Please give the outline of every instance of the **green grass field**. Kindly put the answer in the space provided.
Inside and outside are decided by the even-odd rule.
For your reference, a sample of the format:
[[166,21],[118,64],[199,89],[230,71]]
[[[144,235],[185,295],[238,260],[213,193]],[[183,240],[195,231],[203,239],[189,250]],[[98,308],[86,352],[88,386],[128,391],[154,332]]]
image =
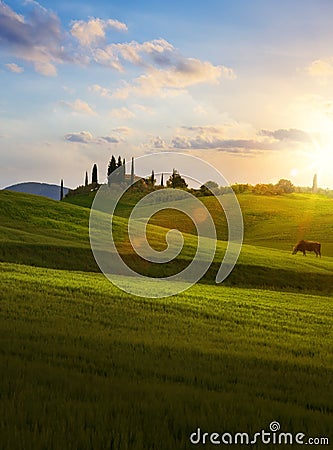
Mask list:
[[[290,251],[295,243],[300,239],[319,240],[323,245],[323,254],[333,257],[333,199],[323,195],[305,194],[292,194],[277,196],[267,196],[245,193],[237,196],[241,207],[245,226],[244,242],[249,244]],[[180,231],[195,234],[195,227],[185,215],[175,211],[171,215],[166,211],[155,215],[150,223],[167,228],[173,228],[175,221]],[[227,227],[223,211],[218,201],[212,196],[199,198],[208,209],[213,217],[219,239],[227,239]],[[128,217],[133,207],[144,194],[135,192],[126,194],[117,211],[118,216]],[[95,195],[94,191],[65,198],[66,203],[90,208]]]
[[177,449],[190,448],[187,436],[199,426],[208,431],[247,431],[251,433],[266,427],[273,420],[278,420],[286,432],[302,430],[307,436],[329,436],[332,422],[332,353],[332,318],[331,297],[197,285],[184,294],[161,300],[143,299],[126,295],[115,288],[101,275],[36,268],[2,263],[1,318],[2,359],[1,372],[1,448],[49,449],[68,448],[102,448],[137,449],[152,448]]
[[[215,285],[214,278],[226,245],[220,240],[214,263],[200,284],[177,296],[161,299],[140,298],[126,294],[115,287],[100,273],[91,253],[88,236],[89,211],[86,207],[0,190],[1,237],[0,242],[0,320],[1,324],[0,449],[59,449],[180,450],[196,447],[189,443],[189,435],[199,427],[206,432],[256,432],[269,427],[270,422],[279,421],[283,432],[302,432],[308,437],[330,437],[332,444],[333,399],[332,395],[333,369],[332,351],[333,231],[332,200],[317,196],[297,195],[257,199],[247,194],[239,196],[245,223],[245,241],[239,261],[231,275],[222,285]],[[290,246],[306,233],[305,237],[321,240],[323,257],[291,255]],[[157,247],[164,241],[165,229],[171,227],[166,214],[152,219],[149,231],[152,244]],[[175,264],[176,269],[190,260],[196,240],[185,218],[179,225],[185,232],[186,247]],[[119,209],[116,224],[118,236],[123,230],[133,197]],[[224,220],[215,209],[219,237],[223,236]],[[208,197],[203,200],[214,211],[214,199]],[[127,244],[123,243],[121,250],[125,256],[130,256]],[[254,445],[250,448],[278,448],[273,445]],[[137,269],[141,263],[133,259],[132,263]]]

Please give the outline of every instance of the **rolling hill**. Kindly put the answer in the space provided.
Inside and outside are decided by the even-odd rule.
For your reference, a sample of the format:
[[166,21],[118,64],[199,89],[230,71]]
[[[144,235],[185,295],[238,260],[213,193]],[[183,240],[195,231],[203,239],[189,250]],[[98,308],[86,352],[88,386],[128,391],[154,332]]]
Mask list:
[[[319,240],[323,246],[323,255],[333,257],[333,199],[323,195],[305,194],[296,193],[278,196],[264,196],[245,193],[237,196],[241,207],[244,220],[244,243],[254,245],[287,250],[291,251],[292,246],[300,239]],[[171,215],[167,211],[156,214],[149,222],[166,228],[173,228],[175,223],[180,231],[195,234],[195,228],[188,218],[175,210]],[[212,196],[199,198],[210,212],[216,225],[218,239],[226,240],[227,232],[225,217],[218,201]],[[127,193],[116,213],[122,217],[128,217],[133,207],[143,194],[139,193]],[[96,192],[88,192],[86,193],[66,197],[65,202],[90,208]]]
[[[100,273],[91,253],[88,234],[89,208],[20,193],[0,190],[0,281],[0,337],[2,344],[0,355],[0,448],[8,450],[76,449],[149,450],[181,450],[194,448],[188,438],[199,426],[203,432],[245,432],[252,436],[274,421],[281,423],[281,432],[304,433],[305,439],[322,436],[330,438],[333,409],[332,313],[333,257],[325,256],[321,259],[291,255],[287,243],[296,239],[293,234],[304,222],[306,204],[308,213],[316,212],[316,221],[310,221],[329,249],[331,224],[330,204],[318,197],[316,209],[305,197],[262,200],[267,204],[256,204],[250,196],[239,197],[244,212],[246,235],[240,258],[233,272],[222,285],[215,285],[214,277],[224,252],[225,242],[220,240],[213,265],[201,282],[182,294],[168,298],[155,299],[132,296],[116,288]],[[135,199],[128,198],[118,209],[115,219],[115,236],[120,239],[119,250],[137,270],[143,269],[125,240],[121,240],[126,229],[128,212]],[[197,239],[185,218],[178,217],[177,222],[184,231],[185,246],[172,269],[177,269],[191,260]],[[165,212],[152,219],[148,234],[152,247],[163,248],[170,220]],[[223,221],[215,210],[220,236],[225,232]],[[276,449],[276,444],[265,444],[264,449]],[[101,221],[108,223],[108,217],[101,212]],[[251,448],[260,449],[264,447],[258,443]]]
[[[2,261],[35,265],[37,266],[71,270],[99,271],[90,248],[88,228],[89,216],[89,209],[64,202],[57,202],[35,196],[2,191],[0,195],[1,233],[0,257]],[[300,255],[291,255],[290,246],[293,230],[297,230],[298,224],[294,223],[287,236],[284,226],[277,227],[277,214],[276,210],[267,226],[262,216],[256,222],[251,235],[260,234],[260,238],[251,240],[248,233],[238,262],[234,270],[225,282],[228,285],[249,287],[300,290],[322,292],[328,292],[332,289],[333,265],[333,258],[326,256],[320,259],[311,254],[306,258]],[[126,234],[127,222],[125,217],[117,216],[115,220],[115,235],[119,242],[118,248],[125,261],[137,271],[152,276],[160,276],[160,264],[143,265],[140,257],[134,255]],[[184,233],[185,241],[184,249],[173,262],[163,268],[163,275],[168,276],[187,266],[196,252],[197,237],[188,232]],[[148,238],[153,247],[160,250],[165,244],[166,228],[152,223],[148,228]],[[225,241],[218,241],[216,256],[212,265],[202,281],[208,283],[213,283],[226,247]],[[246,231],[248,218],[256,215],[259,207],[248,203],[243,210]],[[155,217],[165,226],[171,226],[163,215]],[[277,228],[273,239],[268,239],[273,222]],[[281,211],[285,211],[296,198],[282,204]],[[333,242],[328,242],[323,245],[323,254],[327,254],[327,250]],[[257,241],[261,246],[266,235],[265,245],[271,242],[272,248],[257,246]],[[126,216],[127,203],[120,210],[122,216]],[[325,225],[325,215],[326,201],[323,200],[323,220]],[[105,220],[105,228],[108,223],[108,216],[101,214],[101,220]],[[328,231],[330,224],[328,220],[324,228],[329,239]],[[180,229],[185,228],[188,223],[179,221]],[[217,221],[222,235],[224,223]],[[303,216],[295,214],[289,221]],[[250,199],[246,196],[242,203]]]

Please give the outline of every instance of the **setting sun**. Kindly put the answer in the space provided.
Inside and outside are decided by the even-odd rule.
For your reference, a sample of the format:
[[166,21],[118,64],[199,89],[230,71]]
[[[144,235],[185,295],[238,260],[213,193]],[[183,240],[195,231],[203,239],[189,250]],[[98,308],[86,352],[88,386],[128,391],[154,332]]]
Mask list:
[[317,172],[320,177],[326,179],[332,175],[333,159],[333,136],[326,140],[324,144],[321,144],[314,142],[314,150],[312,154],[311,152],[310,159],[310,166],[313,170]]

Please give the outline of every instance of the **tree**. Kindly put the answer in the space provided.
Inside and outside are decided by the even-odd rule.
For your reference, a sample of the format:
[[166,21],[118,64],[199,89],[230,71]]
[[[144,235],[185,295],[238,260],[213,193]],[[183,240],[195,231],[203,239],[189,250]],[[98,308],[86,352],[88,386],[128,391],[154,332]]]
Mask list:
[[114,155],[113,154],[109,162],[107,170],[108,184],[110,185],[111,180],[110,179],[110,175],[117,169],[117,165],[116,160]]
[[[247,184],[242,184],[236,183],[231,186],[235,194],[239,194],[249,191],[247,192],[251,192],[253,189],[253,187],[251,185]],[[219,190],[223,192],[225,188],[221,189]],[[261,185],[264,186],[269,186],[267,185]]]
[[319,192],[318,191],[318,187],[317,174],[315,174],[313,178],[312,192],[315,193]]
[[295,191],[295,189],[293,185],[290,180],[282,179],[280,179],[278,183],[276,185],[277,189],[283,193],[291,193]]
[[156,179],[155,181],[154,170],[152,170],[151,179],[150,181],[152,186],[154,186]]
[[117,168],[121,167],[122,165],[122,160],[120,155],[118,158],[117,164]]
[[218,184],[216,182],[212,181],[208,181],[204,183],[200,188],[201,193],[205,195],[212,195],[218,192],[219,188]]
[[89,182],[88,184],[88,174],[86,170],[85,179],[85,186],[88,186]]
[[61,179],[60,195],[60,200],[63,200],[64,194],[63,183],[63,179]]
[[164,186],[164,174],[162,172],[161,178],[161,182],[160,184],[163,188]]
[[134,174],[134,159],[132,156],[131,169],[131,176],[130,181],[131,185],[134,184],[135,175]]
[[107,171],[107,175],[108,177],[115,171],[117,167],[116,160],[114,156],[113,154],[109,162]]
[[92,184],[98,184],[98,174],[97,165],[95,164],[93,165],[92,174]]
[[187,188],[187,186],[188,186],[186,182],[174,168],[172,174],[167,182],[167,186],[169,187],[176,188]]
[[122,182],[125,183],[126,181],[126,163],[125,158],[123,158],[122,169],[123,167],[122,174]]

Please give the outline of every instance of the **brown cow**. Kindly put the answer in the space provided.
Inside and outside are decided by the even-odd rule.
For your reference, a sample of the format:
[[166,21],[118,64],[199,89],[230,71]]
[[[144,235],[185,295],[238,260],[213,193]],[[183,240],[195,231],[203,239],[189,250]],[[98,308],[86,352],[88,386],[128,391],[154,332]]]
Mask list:
[[318,242],[311,241],[301,240],[293,247],[293,251],[292,254],[296,254],[299,251],[303,252],[303,255],[306,256],[306,251],[311,251],[315,252],[317,258],[319,254],[320,258],[321,256],[321,244]]

